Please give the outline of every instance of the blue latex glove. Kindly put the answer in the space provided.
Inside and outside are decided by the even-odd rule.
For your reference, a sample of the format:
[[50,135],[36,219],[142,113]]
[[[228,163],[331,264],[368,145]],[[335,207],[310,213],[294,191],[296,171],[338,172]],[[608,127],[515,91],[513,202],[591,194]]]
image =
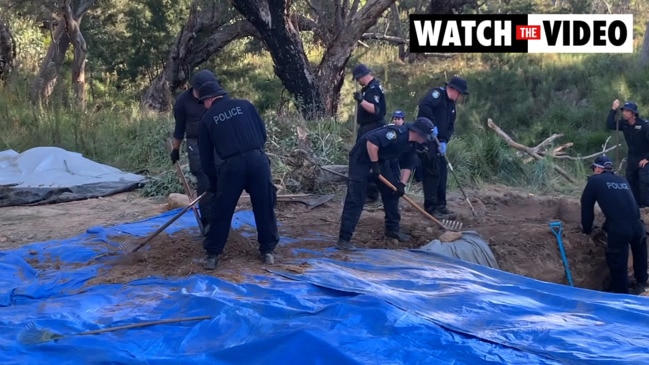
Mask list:
[[432,131],[433,136],[436,138],[438,135],[438,130],[437,126],[435,126]]
[[438,150],[440,154],[445,155],[447,147],[447,143],[445,142],[441,142],[440,141]]

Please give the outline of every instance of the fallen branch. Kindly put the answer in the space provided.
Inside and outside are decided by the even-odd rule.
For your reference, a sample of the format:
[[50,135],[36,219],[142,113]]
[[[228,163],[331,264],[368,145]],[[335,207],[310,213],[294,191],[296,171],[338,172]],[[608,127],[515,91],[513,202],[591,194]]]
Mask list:
[[618,146],[613,146],[608,148],[604,150],[590,155],[577,157],[565,155],[559,155],[549,156],[558,159],[566,159],[575,161],[580,160],[585,160],[594,158],[607,153],[607,152],[611,151],[620,146],[621,145],[616,145]]
[[[524,152],[528,154],[532,157],[537,160],[543,160],[543,157],[533,150],[533,148],[523,145],[513,140],[512,138],[493,122],[490,117],[488,120],[488,126],[498,134],[502,138],[503,138],[508,145],[520,151]],[[562,176],[572,183],[578,183],[567,171],[556,165],[552,164],[553,169]]]

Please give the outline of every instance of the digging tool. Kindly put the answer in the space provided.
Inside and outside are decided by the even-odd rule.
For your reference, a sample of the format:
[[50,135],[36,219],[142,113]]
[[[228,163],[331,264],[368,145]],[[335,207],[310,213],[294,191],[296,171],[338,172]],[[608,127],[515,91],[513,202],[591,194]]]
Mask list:
[[[404,194],[403,198],[409,203],[416,209],[432,221],[438,225],[442,228],[446,230],[456,231],[460,231],[462,227],[462,223],[457,221],[451,220],[442,219],[441,221],[436,218],[427,212],[408,196]],[[389,181],[383,176],[379,174],[379,180],[395,192],[398,189]]]
[[120,244],[120,250],[125,253],[132,253],[137,251],[141,248],[148,243],[159,234],[178,219],[192,207],[201,199],[208,193],[204,192],[203,194],[191,201],[189,205],[183,209],[168,221],[157,229],[157,230],[150,235],[145,238],[142,242],[136,243],[129,241]]
[[[179,162],[177,160],[175,164],[177,174],[180,179],[184,189],[185,193],[189,198],[191,200],[195,198],[195,194],[192,191],[185,177]],[[196,206],[192,206],[192,210],[196,219],[198,226],[200,230],[201,234],[205,234],[204,228],[198,208]],[[173,147],[171,140],[167,137],[166,142],[169,153]]]
[[568,262],[565,252],[562,240],[562,226],[561,222],[557,221],[549,222],[549,226],[554,235],[556,236],[565,271],[570,286],[574,286],[573,283],[571,273]]
[[111,327],[95,330],[69,334],[66,335],[55,333],[47,329],[40,328],[33,322],[29,322],[24,329],[19,335],[19,341],[25,344],[35,344],[42,343],[67,337],[85,335],[91,335],[122,330],[145,327],[154,325],[192,321],[199,321],[214,318],[211,316],[198,316],[194,317],[190,317],[170,319],[151,321],[119,326]]
[[[446,155],[447,154],[443,154],[444,158],[450,171],[456,182],[465,200],[468,204],[471,210],[474,217],[477,217],[477,214],[474,208],[467,195],[462,187],[458,178],[454,171],[453,167],[450,161]],[[436,136],[434,136],[434,140],[439,147],[440,143]]]

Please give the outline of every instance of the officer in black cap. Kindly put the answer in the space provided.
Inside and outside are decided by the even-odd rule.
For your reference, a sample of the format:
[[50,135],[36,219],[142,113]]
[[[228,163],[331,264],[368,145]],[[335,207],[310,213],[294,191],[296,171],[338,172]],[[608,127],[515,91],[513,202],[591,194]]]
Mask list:
[[[366,133],[372,130],[386,125],[385,119],[386,111],[386,103],[382,85],[372,74],[371,70],[365,64],[360,64],[353,68],[353,79],[360,84],[362,88],[360,92],[354,92],[354,100],[358,103],[357,110],[357,124],[359,125],[356,137],[356,143]],[[369,182],[367,186],[368,190],[367,196],[370,201],[377,201],[379,193],[375,182]]]
[[356,142],[366,133],[369,131],[385,125],[386,105],[385,97],[382,86],[379,81],[373,76],[371,71],[365,64],[360,64],[353,68],[353,79],[361,85],[362,89],[354,93],[354,98],[358,105],[357,122],[359,126],[357,133]]
[[[200,124],[200,118],[205,112],[204,106],[198,103],[198,90],[205,82],[216,81],[215,75],[210,70],[201,70],[194,75],[190,81],[191,87],[182,93],[177,97],[173,108],[175,123],[175,128],[173,133],[172,150],[170,157],[173,165],[180,159],[179,149],[184,138],[186,138],[186,147],[188,155],[190,172],[196,177],[198,196],[207,191],[209,187],[209,179],[202,169],[199,155],[198,144],[198,136]],[[199,202],[199,208],[203,229],[202,235],[206,235],[209,230],[210,214],[210,208],[213,198],[213,194],[209,193]],[[220,162],[221,161],[217,161],[217,166]]]
[[618,293],[628,293],[627,265],[628,259],[629,243],[632,251],[635,282],[632,292],[638,294],[644,291],[647,285],[647,249],[645,227],[640,214],[638,206],[634,198],[629,185],[625,179],[614,174],[612,161],[607,156],[599,156],[590,167],[595,173],[589,178],[581,197],[581,210],[582,232],[586,234],[591,234],[593,228],[594,214],[594,203],[598,203],[606,219],[603,228],[607,233],[608,239],[606,251],[606,258],[611,277],[611,291]]
[[628,101],[619,109],[622,111],[622,119],[616,121],[616,113],[619,106],[620,102],[617,98],[613,103],[607,119],[607,128],[611,130],[618,130],[622,131],[627,144],[628,151],[626,165],[626,178],[631,186],[633,194],[637,202],[640,207],[649,207],[649,123],[644,119],[640,117],[637,106],[634,102]]
[[418,117],[424,117],[429,119],[437,126],[439,133],[439,146],[434,142],[426,149],[418,149],[418,155],[422,163],[423,173],[424,207],[427,212],[440,219],[454,219],[454,214],[446,208],[447,164],[445,157],[447,144],[450,140],[453,133],[456,116],[456,102],[465,95],[469,94],[466,80],[455,75],[444,87],[437,87],[429,90],[419,103],[418,112]]
[[[201,120],[201,130],[199,134],[199,146],[201,162],[210,181],[210,189],[217,192],[213,202],[211,228],[204,242],[204,247],[208,255],[203,264],[206,269],[211,270],[216,267],[218,255],[222,253],[228,237],[235,208],[242,192],[246,190],[250,195],[258,236],[259,248],[263,262],[267,264],[274,264],[274,250],[279,240],[275,211],[276,197],[276,189],[272,181],[269,159],[263,150],[267,137],[265,125],[255,107],[247,100],[229,98],[225,90],[216,82],[207,82],[199,90],[199,98],[207,109]],[[223,160],[218,179],[216,179],[216,167],[214,163],[214,152]]]
[[[347,191],[342,214],[337,248],[345,250],[354,250],[355,246],[350,242],[356,226],[362,212],[367,190],[368,175],[377,182],[382,199],[385,213],[385,236],[406,242],[411,237],[400,232],[400,217],[398,205],[398,198],[404,195],[405,186],[415,162],[415,145],[428,143],[437,135],[437,131],[430,120],[423,118],[418,118],[415,122],[400,126],[388,125],[364,134],[349,153],[349,166]],[[397,159],[402,155],[408,155],[407,164],[402,167],[400,181],[394,181],[396,177],[391,172],[389,164],[391,160]],[[379,174],[390,180],[397,189],[396,193],[377,179]]]

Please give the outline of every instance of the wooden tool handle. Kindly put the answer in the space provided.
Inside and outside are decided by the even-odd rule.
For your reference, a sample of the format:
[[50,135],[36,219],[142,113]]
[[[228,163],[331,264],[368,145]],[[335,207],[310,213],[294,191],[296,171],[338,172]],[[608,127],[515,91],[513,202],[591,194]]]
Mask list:
[[134,252],[140,249],[168,227],[178,219],[185,213],[190,209],[202,198],[208,193],[205,192],[192,201],[189,205],[184,208],[171,219],[161,226],[152,234],[147,237],[140,243],[138,245],[133,251]]
[[[427,212],[408,196],[404,194],[403,198],[422,214],[445,230],[449,229],[446,226],[433,216]],[[394,191],[397,191],[397,188],[388,180],[384,176],[380,175],[378,177],[380,181],[381,181],[391,189]]]

